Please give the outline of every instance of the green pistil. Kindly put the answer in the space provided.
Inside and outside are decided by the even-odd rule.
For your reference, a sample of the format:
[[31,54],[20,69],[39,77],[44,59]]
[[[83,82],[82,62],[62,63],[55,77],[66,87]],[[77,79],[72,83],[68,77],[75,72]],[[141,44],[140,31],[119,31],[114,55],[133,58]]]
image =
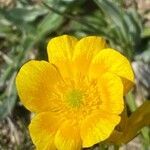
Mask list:
[[73,90],[67,93],[66,96],[67,102],[68,102],[70,106],[75,107],[79,107],[82,102],[83,95],[81,91],[74,89]]

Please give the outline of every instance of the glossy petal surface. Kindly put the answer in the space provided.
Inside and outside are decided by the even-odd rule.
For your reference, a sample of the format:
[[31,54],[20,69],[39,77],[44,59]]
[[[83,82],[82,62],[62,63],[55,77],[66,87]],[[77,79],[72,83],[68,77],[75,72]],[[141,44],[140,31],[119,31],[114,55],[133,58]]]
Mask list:
[[72,56],[74,52],[74,48],[77,42],[77,39],[71,36],[66,35],[62,35],[64,36],[61,36],[51,39],[48,44],[47,49],[49,61],[50,62],[57,66],[63,77],[71,77],[72,73],[72,69],[71,71],[72,66],[71,62]]
[[45,112],[43,113],[37,114],[32,120],[29,126],[29,129],[32,140],[38,150],[56,150],[56,148],[54,142],[54,138],[58,128],[59,127],[61,123],[61,119],[53,113],[49,112]]
[[83,141],[83,147],[88,147],[92,146],[100,141],[102,141],[110,136],[111,133],[115,127],[119,122],[120,121],[120,117],[116,115],[110,114],[106,112],[100,113],[96,112],[98,113],[93,114],[85,119],[82,124],[81,127],[81,137]]
[[80,150],[82,146],[81,138],[79,133],[79,129],[78,126],[71,121],[66,121],[68,122],[63,123],[61,127],[58,130],[55,137],[55,143],[56,147],[60,150]]
[[103,49],[107,47],[106,41],[103,38],[95,36],[88,36],[90,37],[86,37],[82,39],[76,44],[73,56],[74,70],[74,71],[77,76],[81,76],[86,74],[89,68],[89,66],[93,56]]
[[18,74],[16,80],[16,85],[18,92],[20,98],[22,102],[26,108],[33,112],[38,112],[45,111],[49,109],[50,109],[51,103],[53,103],[53,99],[51,99],[52,95],[50,94],[55,90],[54,88],[55,84],[60,80],[60,76],[55,67],[49,63],[45,61],[35,61],[33,60],[23,65]]
[[101,106],[99,107],[102,109],[107,112],[107,111],[112,113],[115,114],[120,114],[123,110],[124,106],[123,93],[123,85],[120,78],[117,76],[111,73],[106,73],[101,77],[100,78],[98,82],[98,85],[100,94],[100,98],[102,102]]
[[122,55],[118,52],[114,50],[109,48],[110,49],[104,49],[97,54],[93,59],[91,63],[89,74],[90,78],[96,78],[100,76],[101,75],[106,72],[110,72],[115,74],[121,77],[122,81],[124,85],[124,93],[126,93],[130,90],[133,85],[134,79],[134,75],[130,64],[128,60]]

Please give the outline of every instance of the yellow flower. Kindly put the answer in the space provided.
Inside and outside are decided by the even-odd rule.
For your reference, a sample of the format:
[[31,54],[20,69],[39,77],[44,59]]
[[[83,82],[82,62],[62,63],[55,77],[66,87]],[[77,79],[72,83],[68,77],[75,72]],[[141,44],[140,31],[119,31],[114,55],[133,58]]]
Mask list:
[[106,42],[100,37],[92,36],[86,37],[78,41],[75,37],[64,35],[63,36],[57,37],[53,39],[49,42],[47,47],[49,62],[43,61],[36,61],[32,60],[23,65],[18,74],[16,80],[16,82],[18,93],[22,102],[26,108],[35,113],[35,117],[33,118],[29,127],[31,137],[38,150],[79,150],[83,147],[89,147],[108,138],[114,129],[116,125],[120,122],[120,118],[119,114],[123,111],[124,106],[123,95],[129,91],[133,84],[134,75],[128,60],[118,52],[110,48],[107,48]]

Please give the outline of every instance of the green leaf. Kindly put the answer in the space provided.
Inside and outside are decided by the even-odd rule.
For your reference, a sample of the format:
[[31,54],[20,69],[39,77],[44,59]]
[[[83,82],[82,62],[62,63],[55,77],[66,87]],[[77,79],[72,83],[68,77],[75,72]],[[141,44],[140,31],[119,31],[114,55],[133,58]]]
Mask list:
[[130,44],[131,42],[133,46],[134,46],[140,42],[141,32],[142,31],[141,26],[141,20],[140,22],[139,17],[137,13],[137,12],[134,11],[136,10],[130,10],[124,15],[124,19],[126,23],[129,28],[129,36],[131,37],[130,40]]
[[49,32],[55,31],[62,23],[63,21],[63,17],[59,15],[52,12],[51,12],[46,16],[45,17],[38,26],[37,29],[37,36],[40,37]]
[[26,22],[30,22],[34,21],[37,17],[41,16],[46,13],[44,12],[46,11],[41,10],[43,9],[28,8],[14,8],[10,10],[3,10],[1,11],[5,16],[8,20],[18,23],[23,22],[21,21]]
[[14,93],[10,96],[12,97],[5,97],[3,101],[2,103],[1,101],[0,108],[0,120],[4,119],[6,116],[10,115],[16,103],[17,97],[16,93]]
[[2,100],[0,99],[0,120],[4,119],[6,116],[10,115],[15,105],[17,98],[17,96],[15,86],[15,79],[16,73],[14,73],[11,78],[9,82],[9,87],[8,85],[6,92],[5,90],[5,94],[4,92],[2,97],[0,97],[1,98],[4,100]]
[[143,38],[148,37],[150,37],[150,27],[145,27],[143,32],[142,35]]
[[114,3],[107,0],[95,0],[96,4],[102,9],[105,15],[107,15],[111,21],[110,20],[110,24],[115,24],[116,27],[117,25],[116,31],[118,27],[119,29],[120,27],[120,31],[121,31],[123,36],[124,42],[127,40],[128,31],[128,27],[126,23],[123,18],[124,12],[124,11],[120,9],[122,8],[120,8]]

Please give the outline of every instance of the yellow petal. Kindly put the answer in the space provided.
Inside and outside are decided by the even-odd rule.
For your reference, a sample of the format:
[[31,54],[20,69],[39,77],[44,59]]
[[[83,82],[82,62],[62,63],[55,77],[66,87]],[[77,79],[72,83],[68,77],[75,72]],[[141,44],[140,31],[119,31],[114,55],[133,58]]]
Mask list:
[[55,67],[49,63],[45,61],[34,61],[32,60],[23,65],[20,70],[16,78],[16,85],[18,92],[20,98],[25,107],[31,111],[35,112],[39,112],[48,110],[50,105],[51,105],[51,94],[54,89],[53,89],[55,84],[60,80],[60,77]]
[[66,35],[62,35],[64,36],[61,36],[54,38],[53,39],[49,41],[47,48],[48,55],[49,61],[50,62],[54,64],[58,67],[60,72],[61,72],[62,76],[65,77],[71,76],[71,70],[72,66],[71,65],[71,61],[74,50],[74,48],[77,42],[77,39],[71,36]]
[[32,139],[32,140],[35,145],[37,149],[38,150],[56,150],[56,148],[54,142],[54,137],[58,128],[59,127],[61,122],[61,118],[59,118],[54,114],[50,112],[44,112],[36,115],[32,120],[29,126],[30,135]]
[[81,148],[81,140],[78,127],[77,126],[77,125],[70,121],[65,121],[67,122],[63,123],[64,124],[60,127],[55,136],[55,144],[58,150],[80,150]]
[[120,117],[119,116],[106,113],[102,112],[104,113],[96,113],[86,118],[85,119],[82,124],[81,126],[80,133],[81,131],[81,136],[83,143],[83,147],[90,147],[99,142],[103,141],[108,138],[114,129],[117,124],[119,123],[120,119]]
[[131,65],[130,64],[126,57],[125,57],[121,54],[118,52],[114,50],[109,48],[110,49],[105,49],[101,51],[93,58],[90,68],[89,74],[90,78],[96,78],[102,74],[106,72],[110,72],[115,74],[121,77],[122,81],[124,85],[124,93],[126,93],[130,90],[133,85],[134,80],[134,76]]
[[102,110],[106,111],[116,114],[120,114],[123,110],[124,106],[123,93],[123,85],[120,78],[117,76],[111,73],[105,73],[104,75],[99,78],[98,85],[100,96],[101,102],[102,100],[101,109],[104,109]]
[[89,66],[90,63],[93,56],[98,52],[107,47],[106,41],[103,38],[95,36],[88,36],[90,37],[86,37],[82,39],[76,44],[75,49],[73,56],[73,60],[75,73],[77,76],[80,75],[81,75],[81,76],[86,74],[88,70]]

